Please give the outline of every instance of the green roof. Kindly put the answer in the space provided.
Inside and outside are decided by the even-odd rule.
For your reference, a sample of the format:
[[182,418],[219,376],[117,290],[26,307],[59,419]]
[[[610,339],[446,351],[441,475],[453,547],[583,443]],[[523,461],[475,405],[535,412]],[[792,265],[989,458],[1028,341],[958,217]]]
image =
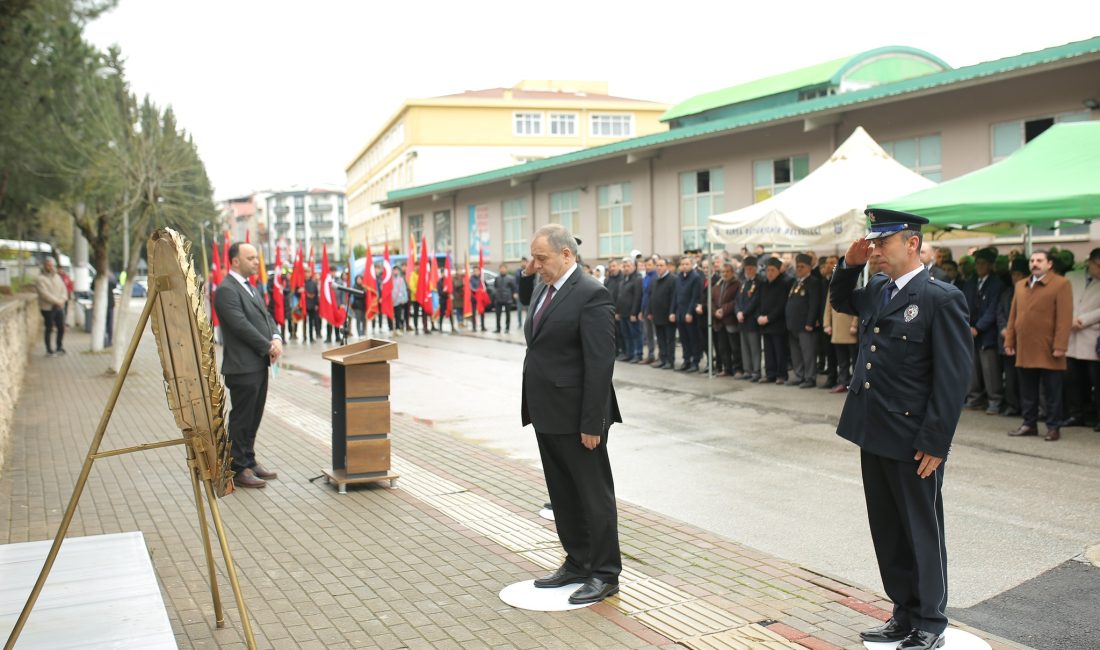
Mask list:
[[[827,86],[838,86],[847,73],[861,64],[888,56],[918,57],[945,69],[951,69],[947,63],[927,52],[915,48],[900,46],[891,46],[871,50],[858,54],[727,88],[698,95],[672,107],[661,118],[662,122],[704,112],[709,110],[804,88]],[[901,78],[894,78],[889,81],[896,81]]]
[[823,97],[742,115],[692,125],[503,168],[420,186],[389,191],[385,203],[391,205],[414,198],[449,192],[530,175],[653,148],[703,139],[749,127],[823,113],[874,101],[981,79],[1037,66],[1100,53],[1100,36],[1090,39],[951,70],[857,91]]

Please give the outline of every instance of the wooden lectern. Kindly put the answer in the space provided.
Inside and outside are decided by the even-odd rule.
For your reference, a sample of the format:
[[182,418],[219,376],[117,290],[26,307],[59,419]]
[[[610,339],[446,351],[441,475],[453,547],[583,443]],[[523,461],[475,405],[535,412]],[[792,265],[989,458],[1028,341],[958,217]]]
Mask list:
[[332,470],[324,470],[327,482],[337,484],[339,493],[346,494],[346,485],[351,484],[389,481],[391,487],[395,486],[398,475],[390,471],[390,404],[388,398],[390,391],[390,367],[388,362],[399,357],[396,342],[377,339],[367,340],[325,351],[321,356],[331,362],[332,418]]

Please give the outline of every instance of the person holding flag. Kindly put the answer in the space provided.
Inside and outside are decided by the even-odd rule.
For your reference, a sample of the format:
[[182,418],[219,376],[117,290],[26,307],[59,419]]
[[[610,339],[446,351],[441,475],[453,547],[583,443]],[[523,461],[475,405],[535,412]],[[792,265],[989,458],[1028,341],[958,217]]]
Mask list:
[[[290,306],[290,334],[294,339],[297,335],[297,324],[306,322],[305,273],[302,249],[299,245],[295,258],[290,280],[290,290],[292,298]],[[305,330],[303,332],[303,343],[306,338]]]
[[479,258],[478,267],[478,278],[479,280],[475,298],[476,300],[476,309],[481,321],[481,332],[487,331],[484,322],[484,315],[487,308],[492,301],[485,285],[484,274],[484,256],[483,249],[479,240],[478,249]]
[[323,244],[321,277],[319,289],[318,312],[320,318],[327,322],[330,327],[326,343],[331,343],[331,336],[332,328],[336,328],[338,343],[340,338],[339,330],[343,325],[347,315],[345,306],[340,305],[336,295],[335,280],[330,271],[330,265],[327,250],[327,244]]
[[445,315],[450,322],[452,334],[456,331],[453,310],[453,297],[454,291],[453,272],[451,260],[451,255],[448,253],[445,260],[445,265],[439,291],[440,299],[440,328],[442,331],[442,323]]
[[[469,260],[469,256],[467,255],[463,274],[462,321],[468,318],[474,319],[472,304],[472,295],[474,291]],[[476,319],[473,324],[476,331]]]
[[[378,290],[379,282],[369,241],[366,248],[365,273],[366,276],[361,283],[355,285],[356,288],[365,292],[363,299],[363,303],[365,311],[364,316],[367,322],[375,319],[379,314],[379,303]],[[359,336],[363,336],[362,331]],[[379,326],[376,331],[380,330]],[[392,330],[392,322],[390,325]]]
[[423,322],[425,334],[431,335],[431,326],[428,321],[432,313],[431,281],[426,238],[421,239],[421,253],[418,261],[414,308],[418,306],[417,312],[423,314]]
[[[269,281],[264,283],[268,287],[269,303],[269,309],[276,324],[279,328],[284,342],[286,338],[285,313],[284,290],[286,285],[281,262],[281,250],[276,245],[275,264]],[[261,269],[261,276],[267,274]]]
[[394,275],[390,260],[389,246],[387,244],[384,249],[383,258],[383,277],[381,285],[380,306],[380,313],[386,317],[391,332],[395,331],[395,324],[396,314],[394,296]]
[[208,285],[208,292],[210,308],[209,311],[211,315],[213,327],[219,328],[219,321],[217,313],[213,308],[215,297],[216,287],[221,284],[222,278],[221,266],[219,263],[220,253],[215,237],[212,242],[213,253],[211,273]]
[[421,306],[418,300],[418,279],[419,279],[417,254],[415,242],[410,233],[410,246],[407,260],[406,273],[406,280],[409,296],[409,305],[410,313],[406,320],[407,325],[411,320],[412,330],[419,335],[421,312]]

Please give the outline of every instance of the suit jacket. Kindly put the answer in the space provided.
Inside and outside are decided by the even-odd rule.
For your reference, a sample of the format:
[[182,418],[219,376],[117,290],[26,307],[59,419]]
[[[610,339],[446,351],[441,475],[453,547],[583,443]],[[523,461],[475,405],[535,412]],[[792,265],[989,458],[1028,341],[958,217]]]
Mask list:
[[764,334],[780,334],[786,331],[785,310],[790,286],[789,281],[785,275],[779,274],[774,281],[768,281],[766,277],[759,280],[760,309],[758,315],[768,316],[768,323],[760,328]]
[[999,278],[992,273],[987,276],[979,291],[979,278],[975,276],[969,279],[964,285],[963,290],[966,297],[970,316],[970,325],[979,331],[979,335],[975,339],[976,344],[982,349],[990,349],[998,346],[998,333],[996,311],[1000,296],[1004,288]]
[[695,307],[703,303],[703,280],[702,275],[694,271],[689,271],[686,275],[679,273],[675,273],[675,281],[671,313],[676,315],[678,321],[682,320],[687,314],[695,314]]
[[635,273],[624,277],[620,286],[618,295],[615,305],[615,312],[619,315],[622,320],[629,321],[630,315],[636,315],[641,312],[642,289],[643,281],[641,276]]
[[1100,280],[1087,281],[1087,270],[1083,273],[1072,272],[1066,276],[1071,285],[1074,298],[1074,318],[1082,321],[1085,325],[1084,329],[1077,331],[1071,331],[1069,347],[1067,355],[1071,358],[1094,361],[1098,359],[1096,352],[1097,339],[1100,335]]
[[521,303],[527,296],[533,316],[525,320],[524,331],[527,347],[523,370],[521,416],[523,425],[533,424],[536,433],[606,435],[612,422],[622,422],[612,382],[616,351],[614,310],[609,292],[601,283],[578,267],[555,294],[540,317],[538,331],[533,330],[534,313],[547,288],[544,284],[535,291],[535,275],[521,278],[519,291]]
[[940,267],[934,263],[931,263],[926,269],[930,277],[939,281],[947,281],[947,273]]
[[1015,289],[1005,336],[1005,347],[1016,349],[1016,367],[1053,370],[1066,370],[1066,357],[1054,357],[1053,350],[1068,351],[1073,311],[1073,293],[1068,280],[1050,271],[1033,287],[1029,287],[1030,276],[1018,282]]
[[711,289],[714,312],[721,308],[723,312],[721,319],[712,313],[712,326],[715,331],[722,331],[735,332],[739,331],[736,315],[736,301],[740,288],[740,281],[736,277],[728,283],[720,279],[712,285]]
[[790,285],[785,310],[785,317],[788,331],[799,333],[806,332],[805,327],[817,328],[821,326],[821,317],[824,294],[820,279],[809,274],[804,280],[800,281],[796,278]]
[[675,274],[668,271],[663,278],[655,276],[650,285],[650,296],[647,306],[647,316],[652,315],[652,322],[656,325],[670,325],[669,317],[671,310],[676,284]]
[[758,274],[751,279],[745,278],[742,283],[735,303],[736,311],[743,313],[744,320],[741,324],[742,331],[749,332],[757,332],[761,329],[756,320],[759,314],[760,300],[759,288],[765,280]]
[[858,356],[836,433],[870,453],[901,461],[912,461],[917,450],[943,458],[948,454],[970,381],[973,351],[965,298],[957,287],[930,278],[926,269],[919,272],[885,307],[881,307],[882,294],[890,279],[884,274],[875,274],[862,289],[855,288],[863,267],[836,268],[830,286],[830,303],[838,311],[859,316]]
[[215,291],[214,305],[220,324],[223,342],[223,352],[222,375],[247,373],[266,370],[270,364],[269,353],[272,340],[277,330],[274,321],[260,298],[249,291],[235,277],[227,276]]

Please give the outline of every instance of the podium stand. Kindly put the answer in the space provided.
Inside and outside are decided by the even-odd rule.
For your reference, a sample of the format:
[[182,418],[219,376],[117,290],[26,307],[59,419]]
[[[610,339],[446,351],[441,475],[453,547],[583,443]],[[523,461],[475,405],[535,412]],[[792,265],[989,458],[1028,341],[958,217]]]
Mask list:
[[390,390],[390,367],[388,362],[399,357],[396,342],[377,339],[367,340],[325,351],[321,356],[331,362],[332,430],[332,469],[323,471],[327,482],[336,483],[340,494],[346,494],[346,485],[388,481],[393,488],[399,475],[390,471],[390,404],[388,398]]

